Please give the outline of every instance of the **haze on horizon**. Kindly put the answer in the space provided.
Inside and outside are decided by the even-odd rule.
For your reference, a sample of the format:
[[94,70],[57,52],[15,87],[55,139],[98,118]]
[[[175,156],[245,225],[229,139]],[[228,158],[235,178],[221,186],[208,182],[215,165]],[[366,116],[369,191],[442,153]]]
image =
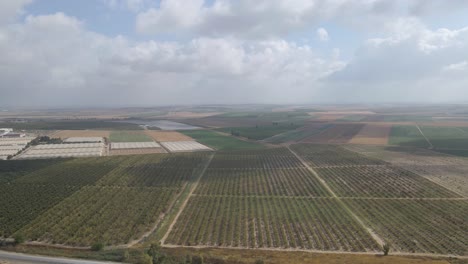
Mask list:
[[408,102],[435,103],[468,102],[468,1],[460,0],[264,0],[257,1],[237,0],[101,0],[79,1],[45,0],[1,0],[0,8],[0,107],[122,106],[188,104],[309,103],[353,103]]

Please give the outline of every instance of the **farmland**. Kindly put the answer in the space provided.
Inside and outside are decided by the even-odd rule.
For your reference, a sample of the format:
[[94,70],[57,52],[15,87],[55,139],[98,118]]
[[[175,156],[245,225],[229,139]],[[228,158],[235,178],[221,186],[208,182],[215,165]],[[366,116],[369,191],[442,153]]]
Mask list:
[[109,138],[111,142],[149,142],[153,140],[147,135],[142,132],[121,131],[113,131],[112,133],[111,131]]
[[346,143],[350,140],[363,128],[363,124],[335,124],[320,133],[315,134],[302,140],[301,142],[316,143]]
[[468,132],[461,128],[455,127],[442,127],[426,126],[422,126],[421,129],[424,134],[436,149],[468,149]]
[[293,130],[301,126],[288,124],[286,125],[274,125],[266,126],[244,127],[231,127],[219,129],[219,131],[232,134],[238,136],[244,137],[250,139],[256,140],[260,140],[271,137],[278,134]]
[[381,124],[367,124],[355,135],[349,143],[356,144],[360,144],[381,145],[386,145],[388,142],[391,129],[391,125]]
[[145,134],[149,136],[154,140],[159,142],[172,141],[189,141],[193,140],[192,138],[183,134],[179,132],[173,131],[161,131],[149,130],[145,130]]
[[[110,157],[95,159],[74,159],[50,162],[42,161],[39,165],[36,161],[6,161],[7,169],[2,170],[2,179],[6,174],[10,180],[0,184],[1,208],[9,216],[1,223],[0,230],[2,236],[9,236],[15,233],[22,234],[25,238],[55,244],[64,244],[76,246],[88,246],[98,241],[108,244],[123,244],[140,236],[154,225],[186,182],[199,172],[198,168],[207,157],[203,155],[194,154],[190,155],[148,155],[142,157]],[[35,169],[12,175],[19,162],[26,166],[31,162],[30,167]]]
[[466,227],[468,219],[468,201],[446,201],[442,200],[436,201],[408,200],[377,200],[355,199],[345,199],[345,202],[375,230],[386,237],[395,251],[435,253],[446,254],[467,255],[468,231]]
[[168,239],[168,243],[184,245],[203,245],[257,248],[269,247],[274,248],[294,248],[328,250],[361,251],[374,251],[378,247],[367,232],[360,227],[345,210],[341,208],[337,201],[332,198],[319,199],[299,198],[250,197],[224,196],[218,197],[194,196],[189,203]]
[[254,149],[259,149],[264,147],[260,144],[249,142],[243,141],[239,139],[219,134],[215,132],[206,130],[193,130],[191,131],[183,131],[182,133],[194,139],[203,144],[218,150],[231,150]]
[[392,127],[390,134],[389,143],[391,145],[407,146],[418,147],[429,147],[428,143],[416,126],[396,125]]

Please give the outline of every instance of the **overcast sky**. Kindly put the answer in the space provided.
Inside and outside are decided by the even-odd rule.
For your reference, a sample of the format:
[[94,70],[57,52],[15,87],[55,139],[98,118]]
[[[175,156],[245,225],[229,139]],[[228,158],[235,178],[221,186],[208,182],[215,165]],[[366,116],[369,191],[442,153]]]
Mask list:
[[76,1],[52,0],[0,0],[0,106],[36,107],[164,105],[174,104],[273,103],[440,102],[468,102],[468,1],[464,0],[203,0],[98,0]]

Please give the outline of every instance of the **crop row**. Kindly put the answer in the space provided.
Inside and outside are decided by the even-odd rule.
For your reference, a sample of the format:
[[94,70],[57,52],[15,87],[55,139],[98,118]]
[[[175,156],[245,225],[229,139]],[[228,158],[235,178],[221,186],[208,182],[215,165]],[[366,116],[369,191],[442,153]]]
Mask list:
[[210,165],[211,168],[269,168],[273,169],[282,168],[286,168],[303,167],[303,165],[296,157],[292,156],[266,156],[258,155],[260,156],[246,155],[237,155],[221,154],[217,154],[213,159]]
[[191,197],[187,206],[180,216],[166,242],[170,244],[187,245],[198,245],[261,248],[291,248],[325,250],[364,251],[375,251],[378,247],[371,237],[334,198],[284,198],[262,197],[242,197],[224,196],[212,197],[195,195]]
[[48,184],[47,185],[13,184],[0,184],[0,237],[8,237],[16,231],[50,208],[57,204],[65,198],[79,189],[73,186],[64,186]]
[[316,170],[319,174],[327,183],[336,194],[341,197],[375,197],[398,198],[425,198],[442,197],[446,198],[459,197],[459,195],[432,182],[418,175],[406,170],[393,166],[381,166],[373,167],[367,166],[365,167],[347,167],[317,168]]
[[380,165],[385,164],[384,162],[376,159],[372,159],[363,155],[345,149],[339,146],[330,145],[310,144],[296,144],[291,146],[292,150],[296,152],[299,155],[307,162],[312,166],[318,167],[329,166],[342,166],[365,165]]
[[356,199],[343,199],[348,206],[373,229],[390,244],[395,251],[428,253],[468,255],[468,201],[461,200],[457,201],[438,200],[434,201],[412,200],[386,200]]
[[127,243],[137,238],[147,231],[156,223],[159,216],[167,210],[169,203],[177,191],[176,189],[158,188],[107,187],[87,186],[63,201],[33,221],[18,232],[22,234],[29,239],[58,244],[64,244],[76,246],[88,246],[96,242],[102,242],[109,245]]
[[330,196],[313,174],[305,168],[290,168],[288,169],[208,169],[202,178],[195,192],[196,194],[207,195],[257,195],[280,196],[310,196],[319,197]]

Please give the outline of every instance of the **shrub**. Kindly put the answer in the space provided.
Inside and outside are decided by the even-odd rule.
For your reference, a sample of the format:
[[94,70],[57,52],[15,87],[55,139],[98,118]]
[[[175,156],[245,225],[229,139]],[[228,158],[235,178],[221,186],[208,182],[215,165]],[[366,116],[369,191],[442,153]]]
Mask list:
[[387,243],[385,243],[382,248],[384,255],[385,256],[387,256],[390,250],[390,245]]
[[91,250],[94,251],[99,251],[103,249],[104,248],[104,244],[100,242],[98,242],[94,243],[91,247]]

